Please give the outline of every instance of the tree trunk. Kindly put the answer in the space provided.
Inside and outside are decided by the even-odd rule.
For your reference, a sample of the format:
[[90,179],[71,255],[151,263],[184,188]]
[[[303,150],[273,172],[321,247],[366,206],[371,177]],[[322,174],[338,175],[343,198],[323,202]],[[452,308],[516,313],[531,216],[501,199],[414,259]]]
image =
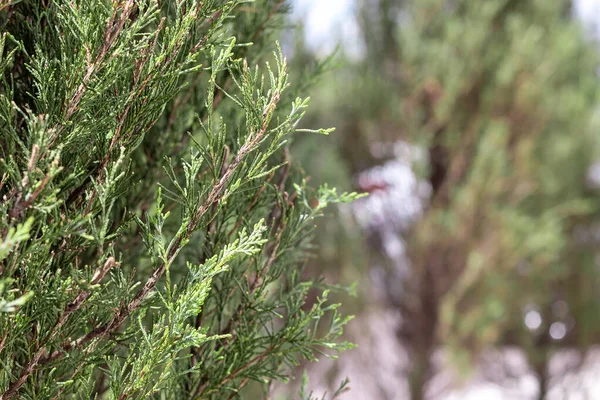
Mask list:
[[549,358],[548,354],[545,348],[539,348],[538,351],[540,354],[535,355],[537,359],[533,365],[533,369],[536,376],[538,380],[538,391],[537,400],[546,400],[549,387],[549,374],[548,370]]
[[540,400],[544,400],[547,398],[548,386],[548,377],[546,365],[544,364],[542,369],[539,371],[537,371],[538,379],[538,390],[539,388],[537,399]]
[[425,398],[426,386],[429,379],[430,363],[428,357],[420,360],[414,363],[412,368],[409,372],[408,377],[409,392],[411,400],[424,400]]

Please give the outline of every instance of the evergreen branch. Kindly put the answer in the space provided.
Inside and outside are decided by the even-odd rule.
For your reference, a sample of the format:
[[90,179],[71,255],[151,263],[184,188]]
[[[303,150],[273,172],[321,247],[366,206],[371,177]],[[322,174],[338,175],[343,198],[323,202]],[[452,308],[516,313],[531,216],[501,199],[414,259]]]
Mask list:
[[[268,250],[269,256],[267,260],[259,272],[256,273],[252,282],[249,286],[248,297],[251,298],[256,292],[258,288],[262,283],[266,273],[271,267],[277,257],[277,252],[281,243],[282,235],[286,225],[283,219],[281,207],[278,201],[269,215],[269,220],[271,224],[276,217],[278,220],[274,243],[270,243],[270,249]],[[227,335],[234,331],[234,325],[238,323],[243,309],[243,303],[239,303],[236,311],[229,320],[226,327],[219,333],[223,335]],[[285,163],[279,181],[277,185],[278,191],[283,192],[289,172],[289,163],[288,161],[289,153],[286,148],[284,152],[284,157]],[[257,199],[255,196],[245,213],[246,214],[255,203]],[[225,345],[235,339],[233,335],[225,339]],[[232,286],[227,298],[231,298],[236,288]],[[266,182],[257,193],[260,194],[267,187]],[[273,171],[267,181],[270,181],[275,171]],[[275,229],[271,226],[271,232]],[[269,221],[266,226],[270,226]],[[237,222],[240,223],[241,219]]]
[[[212,104],[212,111],[216,110],[225,97],[224,93],[229,89],[233,81],[232,77],[229,70],[225,70],[224,82],[221,90],[215,89],[214,100]],[[266,17],[254,32],[250,38],[250,42],[254,42],[264,30],[268,23],[282,6],[284,4],[284,0],[279,0],[269,11]],[[167,131],[171,128],[175,118],[175,114],[174,114],[178,104],[184,104],[191,96],[194,85],[191,86],[187,93],[181,101],[176,100],[168,120],[167,127]],[[186,146],[189,136],[184,134],[179,144],[175,149],[175,153],[176,153]],[[248,48],[249,47],[244,47],[240,53],[240,57],[244,57]],[[221,14],[214,14],[211,18],[215,18]]]
[[[110,159],[111,153],[121,138],[121,131],[129,110],[134,103],[134,99],[142,93],[152,78],[160,74],[164,68],[166,68],[174,58],[173,54],[177,54],[177,50],[181,45],[181,41],[177,44],[177,49],[168,57],[163,65],[155,65],[153,71],[157,71],[147,75],[142,84],[138,86],[141,71],[148,60],[155,46],[159,34],[163,27],[165,18],[163,17],[160,22],[154,39],[150,48],[146,53],[144,59],[137,63],[134,74],[134,88],[130,95],[130,100],[118,119],[117,127],[110,143],[109,148],[98,169],[100,172],[104,171]],[[97,195],[97,190],[95,187],[86,206],[85,215],[89,214]],[[98,183],[102,183],[102,175],[97,178]],[[205,35],[202,42],[208,40]],[[154,124],[151,122],[150,126]]]
[[[107,23],[105,31],[103,43],[93,63],[88,68],[80,84],[69,103],[65,116],[66,120],[69,120],[76,110],[86,90],[88,83],[95,73],[99,71],[106,56],[118,37],[121,33],[127,20],[136,7],[134,0],[127,0],[124,4],[119,20],[117,22],[117,14],[119,6],[113,7],[113,14]],[[55,140],[60,136],[57,134]],[[51,143],[49,147],[53,145]]]
[[251,38],[251,42],[255,41],[261,34],[264,30],[267,24],[282,6],[284,4],[284,0],[278,0],[278,1],[272,8],[265,19],[258,28],[255,32]]
[[255,206],[263,192],[265,191],[269,183],[272,179],[274,177],[275,171],[270,173],[265,182],[260,188],[258,192],[257,192],[248,206],[244,212],[236,222],[233,228],[228,231],[227,237],[230,238],[233,233],[238,230],[242,223],[254,206]]
[[40,194],[49,182],[51,178],[50,173],[46,174],[41,183],[28,198],[22,201],[22,193],[18,192],[14,207],[12,209],[8,214],[10,219],[16,219],[21,215],[23,211],[30,207]]
[[[41,346],[39,346],[34,355],[27,364],[21,373],[18,379],[14,381],[4,393],[0,395],[0,400],[6,400],[12,398],[33,372],[34,372],[43,356],[48,354],[46,347],[42,347],[55,337],[66,322],[69,316],[78,310],[89,297],[91,293],[88,289],[79,293],[73,302],[69,303],[62,313],[53,327],[42,342]],[[113,257],[109,257],[101,268],[96,269],[90,282],[90,285],[97,285],[111,269],[118,264]]]
[[[144,55],[142,59],[136,62],[134,69],[134,77],[133,88],[129,96],[129,100],[125,108],[118,118],[116,128],[112,138],[107,152],[102,161],[96,169],[99,174],[97,182],[102,184],[102,171],[104,171],[110,159],[112,153],[121,138],[121,132],[127,116],[131,108],[136,103],[133,101],[141,95],[153,78],[160,76],[165,69],[169,66],[179,52],[184,41],[185,37],[183,35],[176,44],[171,52],[162,64],[154,65],[150,73],[147,74],[143,82],[139,85],[139,80],[143,69],[146,65],[156,46],[158,37],[164,26],[165,16],[160,21],[155,33],[154,38],[150,46],[144,49]],[[84,192],[91,179],[87,179],[79,188],[75,190],[69,199],[73,201]],[[194,46],[189,54],[194,54],[205,45],[208,39],[208,35],[204,35]],[[89,214],[96,198],[97,194],[95,187],[86,205],[85,214]],[[212,22],[217,18],[222,15],[222,11],[219,11],[202,23]],[[147,131],[156,121],[158,117],[146,125],[138,134]],[[193,18],[197,17],[204,2],[200,2],[194,11]],[[196,82],[201,78],[201,71],[196,78]],[[145,104],[148,98],[145,98],[141,104]]]
[[[184,240],[188,238],[197,227],[201,219],[212,205],[217,201],[226,184],[240,165],[246,156],[256,148],[267,131],[269,119],[268,118],[275,109],[277,104],[280,99],[279,93],[275,92],[272,98],[260,130],[257,134],[251,135],[241,148],[221,179],[213,187],[206,200],[197,210],[186,230],[185,235],[178,237],[175,241],[168,254],[168,263],[172,263]],[[129,315],[136,310],[143,301],[156,285],[159,279],[164,273],[167,267],[167,263],[162,263],[153,273],[144,286],[128,304],[125,308],[121,309],[113,318],[110,322],[102,326],[91,331],[85,335],[71,342],[64,344],[61,349],[54,352],[41,362],[46,363],[61,357],[61,355],[75,348],[78,348],[95,339],[101,339],[120,326]]]
[[[88,67],[82,81],[69,101],[65,114],[65,122],[71,119],[77,110],[82,99],[88,87],[89,82],[95,74],[101,70],[104,60],[123,30],[127,20],[137,7],[134,0],[127,0],[123,5],[114,6],[111,18],[107,21],[104,33],[102,45],[93,61]],[[28,208],[38,195],[32,197],[22,204],[18,199],[10,215],[14,218],[18,217],[24,209]],[[59,126],[50,142],[46,147],[40,158],[43,158],[61,136],[61,132],[66,126],[66,122]],[[123,8],[119,18],[118,9]],[[84,190],[77,190],[74,192],[80,194]],[[87,184],[90,180],[86,180],[84,184]],[[104,167],[107,162],[103,162]],[[44,187],[39,187],[40,191]]]
[[[308,103],[301,87],[291,86],[281,49],[274,56],[278,70],[250,68],[263,58],[263,38],[271,20],[283,7],[284,0],[258,0],[249,8],[239,7],[245,0],[84,2],[27,0],[14,3],[0,23],[7,32],[0,36],[0,106],[0,250],[1,298],[6,306],[0,316],[0,400],[27,397],[50,399],[102,396],[108,389],[113,399],[230,397],[255,380],[279,380],[289,373],[285,368],[296,356],[312,360],[321,343],[334,350],[344,349],[331,341],[340,335],[338,316],[323,341],[315,338],[311,323],[336,306],[324,308],[322,302],[307,316],[302,309],[310,283],[299,280],[295,267],[306,252],[314,214],[292,204],[295,196],[307,189],[304,180],[290,199],[285,189],[290,169],[285,137],[294,133]],[[191,119],[195,107],[178,108],[207,88],[199,120]],[[174,130],[194,128],[197,120],[200,135],[173,138]],[[180,162],[166,167],[158,160],[171,155]],[[252,235],[240,227],[254,224]],[[185,148],[191,152],[190,159],[179,154]],[[274,162],[283,149],[284,163]],[[150,197],[159,181],[158,197]],[[335,191],[324,193],[336,202]],[[288,87],[295,92],[280,98]],[[244,43],[236,47],[236,38],[244,38]],[[280,290],[263,292],[275,284]],[[161,192],[170,201],[163,205]],[[213,61],[204,68],[207,56]]]
[[[218,384],[215,388],[211,389],[211,391],[215,391],[234,379],[254,364],[258,363],[266,358],[271,350],[276,347],[276,344],[271,344],[261,353],[257,355],[240,367],[234,371],[230,374]],[[199,393],[193,399],[200,399],[206,394],[204,393],[208,387],[208,383],[206,383],[199,388]]]

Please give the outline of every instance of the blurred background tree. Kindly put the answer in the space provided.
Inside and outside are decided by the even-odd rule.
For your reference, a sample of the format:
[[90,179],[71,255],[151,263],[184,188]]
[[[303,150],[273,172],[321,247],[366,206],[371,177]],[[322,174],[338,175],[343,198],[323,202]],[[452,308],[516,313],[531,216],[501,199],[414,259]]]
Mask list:
[[[543,399],[568,371],[581,365],[588,349],[599,341],[598,292],[600,273],[597,264],[598,178],[590,168],[598,158],[599,134],[593,119],[598,100],[598,51],[573,15],[570,1],[522,0],[495,0],[480,2],[465,0],[358,0],[355,7],[363,50],[358,58],[341,53],[342,64],[320,86],[319,106],[306,123],[339,128],[325,147],[308,136],[294,144],[292,155],[312,159],[310,175],[323,176],[341,186],[353,186],[373,194],[352,208],[355,218],[364,229],[367,254],[344,261],[344,254],[356,254],[361,247],[349,245],[343,227],[331,228],[322,240],[329,266],[337,255],[341,273],[349,267],[373,288],[387,308],[401,312],[395,335],[408,357],[402,374],[413,400],[438,397],[430,382],[445,364],[434,357],[441,348],[455,370],[465,374],[475,371],[502,384],[515,378],[517,371],[498,367],[508,361],[505,350],[516,348],[537,381],[537,397]],[[301,42],[296,44],[296,64],[300,69],[313,64],[315,57]],[[560,349],[569,349],[569,357],[561,357],[560,368],[551,370],[549,363]],[[419,202],[396,195],[400,188],[413,187]],[[402,167],[408,165],[416,176],[407,180]]]

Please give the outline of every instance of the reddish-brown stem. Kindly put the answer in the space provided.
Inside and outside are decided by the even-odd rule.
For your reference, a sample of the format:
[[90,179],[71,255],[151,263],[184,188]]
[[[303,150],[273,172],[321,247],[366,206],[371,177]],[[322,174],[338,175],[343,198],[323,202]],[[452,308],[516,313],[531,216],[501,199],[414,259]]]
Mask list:
[[[219,385],[210,391],[217,390],[227,383],[234,379],[248,368],[253,365],[263,360],[267,357],[269,353],[276,345],[272,345],[268,346],[264,351],[253,358],[226,377]],[[193,398],[195,399],[199,399],[203,397],[208,386],[208,384],[204,384],[204,385],[200,387],[198,395]]]

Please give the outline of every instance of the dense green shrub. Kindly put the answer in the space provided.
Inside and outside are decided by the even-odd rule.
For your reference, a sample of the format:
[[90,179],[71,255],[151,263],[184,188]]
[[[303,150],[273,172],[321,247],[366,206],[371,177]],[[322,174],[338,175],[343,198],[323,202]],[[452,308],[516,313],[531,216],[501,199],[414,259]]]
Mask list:
[[[327,284],[304,280],[301,267],[307,257],[315,220],[329,203],[350,201],[354,196],[323,187],[315,192],[306,187],[299,171],[291,165],[286,146],[309,102],[288,81],[286,62],[278,49],[270,57],[270,35],[285,10],[283,0],[231,1],[206,0],[43,1],[27,0],[0,3],[0,252],[0,399],[93,398],[130,399],[240,398],[240,390],[255,380],[267,394],[273,381],[283,380],[300,359],[314,360],[316,352],[332,354],[349,346],[336,341],[346,321],[327,300]],[[313,304],[305,303],[310,290],[320,293]]]

